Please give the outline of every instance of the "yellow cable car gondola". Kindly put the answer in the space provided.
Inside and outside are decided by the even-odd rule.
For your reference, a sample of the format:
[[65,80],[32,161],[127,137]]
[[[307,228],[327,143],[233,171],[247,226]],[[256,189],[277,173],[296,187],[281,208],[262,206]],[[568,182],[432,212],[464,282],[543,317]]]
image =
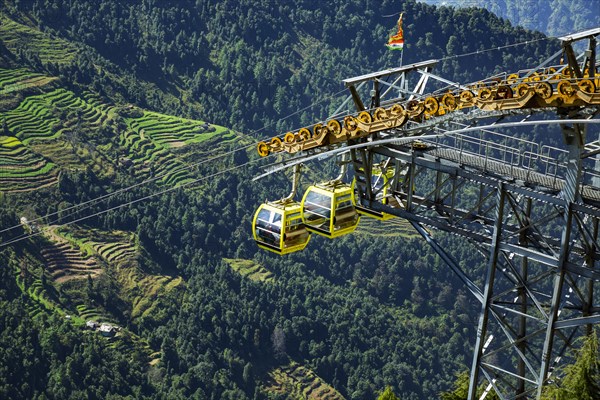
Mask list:
[[307,246],[310,236],[302,220],[302,209],[301,204],[295,201],[286,199],[277,201],[263,203],[256,212],[253,221],[253,233],[254,239],[260,248],[274,252],[281,255],[303,250]]
[[307,245],[310,238],[310,234],[303,223],[301,203],[293,200],[295,195],[300,175],[300,165],[296,165],[294,169],[293,185],[292,192],[285,198],[275,201],[263,203],[257,210],[254,216],[253,221],[252,228],[254,240],[260,248],[274,252],[281,255],[303,250]]
[[302,200],[302,210],[304,223],[309,231],[331,238],[338,237],[353,232],[357,227],[359,220],[359,216],[356,210],[354,195],[351,185],[344,183],[338,180],[328,182],[311,186],[306,190]]

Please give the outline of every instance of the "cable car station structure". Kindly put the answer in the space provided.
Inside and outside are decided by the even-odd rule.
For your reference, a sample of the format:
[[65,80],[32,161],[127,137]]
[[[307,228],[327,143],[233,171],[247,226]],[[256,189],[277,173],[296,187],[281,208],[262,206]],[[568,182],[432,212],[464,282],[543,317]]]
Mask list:
[[[543,386],[554,379],[555,370],[574,341],[600,322],[600,238],[600,76],[596,52],[599,28],[559,38],[562,45],[558,52],[533,69],[501,74],[473,84],[459,84],[433,74],[437,59],[343,80],[351,94],[330,119],[257,145],[260,156],[287,151],[291,156],[266,174],[294,167],[294,187],[289,198],[263,204],[256,213],[253,226],[254,238],[260,247],[282,254],[304,249],[312,232],[332,238],[354,231],[360,215],[382,219],[397,217],[407,219],[460,279],[481,306],[470,375],[469,399],[476,399],[476,391],[482,384],[497,394],[500,399],[539,399]],[[448,232],[466,240],[484,254],[487,263],[485,276],[474,280],[432,236],[433,229]],[[340,157],[343,171],[336,180],[309,187],[301,203],[293,200],[302,163],[331,156]],[[528,127],[555,132],[559,141],[535,141],[521,134]],[[586,49],[578,57],[572,47],[575,42],[583,43]],[[354,175],[351,184],[342,181],[346,167]],[[354,113],[343,111],[349,103],[357,107]]]

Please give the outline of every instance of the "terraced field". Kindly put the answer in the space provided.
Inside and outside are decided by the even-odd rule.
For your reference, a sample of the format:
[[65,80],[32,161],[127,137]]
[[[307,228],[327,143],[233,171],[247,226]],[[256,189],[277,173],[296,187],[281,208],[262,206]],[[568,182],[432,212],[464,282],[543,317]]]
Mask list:
[[39,58],[41,62],[45,64],[49,63],[62,64],[71,62],[77,53],[77,48],[69,42],[51,36],[38,30],[16,22],[0,14],[0,40],[13,54],[17,55],[25,48]]
[[190,182],[193,178],[182,161],[164,147],[157,144],[142,134],[127,129],[121,136],[121,144],[128,148],[128,157],[132,164],[133,175],[141,179],[146,179],[151,177],[160,176],[163,183],[175,185]]
[[172,150],[181,148],[188,145],[209,142],[224,145],[236,139],[238,135],[232,134],[222,127],[218,126],[212,126],[205,122],[175,117],[153,112],[144,111],[142,116],[135,118],[124,118],[129,128],[121,134],[121,145],[128,148],[128,157],[133,165],[133,173],[140,178],[147,178],[161,175],[161,181],[169,185],[179,185],[192,182],[194,177],[186,165],[186,159],[179,154],[175,154]]
[[[188,164],[197,162],[200,153],[206,148],[206,153],[213,155],[229,149],[231,145],[240,143],[240,136],[220,126],[213,126],[207,123],[138,109],[132,106],[117,107],[106,104],[100,96],[90,91],[78,95],[66,89],[42,85],[56,79],[21,68],[17,69],[0,69],[0,106],[3,110],[0,118],[6,135],[14,136],[34,154],[38,152],[42,156],[37,164],[32,162],[30,168],[6,176],[17,181],[4,185],[5,190],[34,188],[55,182],[59,170],[66,169],[73,170],[91,167],[92,171],[104,177],[111,177],[115,172],[114,168],[117,164],[140,180],[156,177],[163,183],[170,186],[192,183],[196,177],[189,168]],[[111,142],[93,149],[85,146],[85,135],[102,129],[115,130],[116,121],[124,121],[127,128],[119,131],[121,144],[128,152],[125,157],[117,159],[109,158],[106,152],[117,144]],[[11,91],[18,91],[28,85],[39,85],[42,93],[16,96]],[[30,176],[46,174],[48,182],[37,182]],[[16,165],[29,166],[16,156],[11,162]],[[189,145],[189,150],[180,150]],[[11,153],[4,152],[9,159]],[[53,174],[47,174],[53,168]]]
[[[14,273],[17,284],[23,293],[28,296],[32,301],[26,303],[26,309],[30,317],[34,318],[42,313],[55,312],[64,316],[72,314],[60,307],[59,295],[54,286],[48,283],[44,284],[40,278],[36,278],[30,284],[26,285],[21,276],[21,272],[19,268],[15,268]],[[73,323],[82,324],[84,321],[74,317]]]
[[129,127],[142,138],[147,137],[157,144],[168,148],[171,147],[177,148],[192,143],[200,143],[225,132],[226,128],[219,126],[213,126],[205,122],[175,117],[150,111],[145,111],[142,117],[128,120]]
[[5,95],[9,94],[33,87],[41,87],[58,79],[55,77],[51,77],[38,73],[32,72],[24,68],[12,69],[6,69],[0,68],[0,95]]
[[268,270],[264,267],[258,264],[251,260],[237,259],[233,259],[223,258],[229,264],[231,268],[243,276],[249,279],[254,281],[265,282],[269,283],[274,281],[274,276],[272,272]]
[[[89,167],[96,173],[103,177],[114,175],[114,166],[103,153],[104,149],[100,146],[96,149],[86,147],[85,139],[81,135],[96,131],[105,126],[109,117],[110,106],[103,104],[100,97],[91,93],[85,93],[80,97],[65,89],[48,87],[48,91],[40,94],[27,96],[18,103],[7,109],[7,104],[3,103],[4,111],[1,120],[3,124],[5,134],[13,135],[29,148],[62,169],[83,169]],[[0,69],[0,86],[3,82],[4,77],[9,82],[25,73],[25,70],[14,70]]]
[[45,288],[40,279],[36,279],[27,289],[27,291],[31,298],[38,301],[42,305],[48,310],[53,308],[50,298],[51,297],[48,291],[46,286]]
[[[14,273],[15,278],[18,285],[21,289],[32,301],[26,302],[26,309],[30,317],[34,318],[40,314],[47,313],[56,313],[70,319],[70,321],[76,325],[83,327],[86,321],[93,320],[102,323],[106,322],[116,326],[121,324],[105,311],[100,309],[81,304],[76,305],[73,310],[64,309],[59,300],[59,294],[53,285],[48,283],[44,285],[41,279],[36,279],[28,285],[25,285],[21,277],[21,272],[19,268],[15,268]],[[160,353],[151,348],[148,341],[133,333],[123,328],[117,335],[108,345],[113,348],[124,354],[128,354],[132,357],[140,358],[152,365],[156,365],[160,360]]]
[[130,273],[126,276],[129,280],[128,289],[129,296],[133,298],[132,304],[133,308],[131,315],[132,319],[151,316],[155,310],[161,296],[179,287],[184,287],[185,283],[181,277],[174,277],[163,275],[144,275],[137,273]]
[[132,232],[116,231],[108,232],[95,229],[87,229],[71,225],[67,227],[62,227],[55,232],[67,240],[82,253],[87,255],[101,258],[109,267],[113,268],[114,275],[121,285],[123,294],[132,307],[131,317],[136,318],[150,315],[158,304],[162,296],[170,291],[184,286],[186,282],[180,277],[175,277],[167,275],[151,274],[141,269],[137,259],[139,253],[136,236]]
[[23,144],[20,140],[14,137],[0,136],[0,192],[7,192],[24,191],[37,189],[57,183],[58,179],[59,170],[54,163],[48,161],[39,155],[29,150]]
[[30,303],[29,313],[32,317],[42,312],[53,309],[55,305],[51,299],[52,296],[47,289],[51,290],[55,289],[51,286],[44,287],[42,283],[41,279],[36,279],[30,284],[26,286],[21,277],[19,268],[14,270],[15,276],[18,285],[24,293],[28,294],[30,298],[35,301],[31,304]]
[[396,218],[385,221],[380,221],[373,218],[366,217],[362,217],[355,234],[364,235],[384,237],[397,237],[406,238],[419,237],[419,234],[414,229],[408,221],[400,218]]
[[268,392],[285,395],[289,398],[297,399],[332,400],[342,400],[345,398],[332,387],[327,384],[312,371],[292,361],[289,365],[275,369],[268,374],[269,380],[263,389]]
[[46,270],[55,282],[59,284],[74,279],[87,279],[88,275],[94,278],[103,273],[102,269],[93,258],[85,258],[80,252],[65,241],[61,242],[57,240],[57,244],[49,244],[40,251],[46,263]]
[[102,322],[106,322],[110,323],[115,324],[115,322],[109,315],[104,312],[100,310],[95,308],[91,308],[83,304],[78,304],[76,308],[78,315],[83,321],[87,321],[92,320]]
[[54,134],[53,127],[59,120],[52,117],[43,95],[23,98],[19,91],[35,86],[41,88],[56,79],[23,68],[11,69],[0,68],[0,105],[3,111],[0,115],[0,120],[4,136],[0,136],[0,191],[8,192],[33,190],[52,185],[57,182],[59,171],[58,165],[28,146],[21,140],[27,140],[30,133],[41,136],[50,136]]
[[[85,323],[90,320],[120,326],[119,322],[105,310],[82,303],[80,297],[73,298],[71,290],[67,291],[63,285],[60,295],[51,280],[44,284],[40,277],[36,277],[40,270],[28,271],[29,279],[28,285],[23,280],[20,267],[15,267],[13,272],[15,279],[23,294],[28,296],[31,301],[25,302],[26,310],[33,319],[40,314],[56,313],[68,319],[77,326],[84,327]],[[160,353],[151,348],[148,341],[124,328],[106,344],[124,354],[128,354],[132,357],[148,363],[154,365],[160,362]],[[50,227],[47,231],[46,236],[57,242],[56,246],[48,244],[41,249],[43,259],[54,265],[57,260],[56,254],[61,253],[60,260],[68,259],[66,264],[72,263],[76,260],[79,264],[86,259],[81,253],[74,250],[72,246],[67,248],[62,241],[66,240],[59,234],[58,229]],[[123,232],[117,232],[116,237],[130,237],[130,235]],[[71,297],[65,302],[70,306],[66,306],[60,298],[62,296]],[[46,269],[45,274],[52,275],[54,271]],[[21,265],[26,260],[21,260],[15,265]],[[62,276],[53,282],[60,283]],[[74,285],[82,285],[79,283],[70,281]],[[109,237],[116,236],[109,233]],[[72,275],[69,279],[75,279]],[[73,253],[77,253],[74,258]]]
[[122,261],[129,260],[137,255],[135,235],[131,232],[119,231],[114,231],[108,232],[95,229],[86,229],[75,226],[61,227],[58,231],[60,235],[74,243],[84,253],[88,255],[97,255],[110,265],[115,265]]
[[142,357],[147,360],[150,365],[156,365],[160,360],[160,352],[155,352],[149,345],[147,341],[127,330],[123,330],[117,334],[115,339],[108,345],[123,354],[131,354],[136,357]]
[[110,111],[114,109],[114,106],[105,103],[104,99],[102,99],[100,95],[89,91],[85,91],[82,95],[83,100],[88,104],[93,107],[108,115]]
[[5,112],[4,119],[10,132],[26,144],[33,140],[45,140],[55,138],[65,131],[72,130],[72,125],[79,124],[80,129],[82,123],[86,129],[98,129],[107,117],[107,113],[76,96],[73,92],[59,88],[46,93],[27,97],[15,109]]
[[[5,113],[4,118],[6,125],[12,134],[19,138],[22,142],[26,143],[32,139],[44,139],[51,138],[58,134],[58,129],[53,129],[59,125],[59,118],[51,113],[52,103],[46,99],[47,94],[33,96],[27,97],[18,107]],[[52,93],[53,96],[57,93]]]
[[84,165],[77,153],[77,148],[70,142],[61,137],[57,137],[43,142],[37,142],[29,143],[28,147],[35,152],[43,155],[57,165],[62,169],[78,170],[83,168],[85,164]]

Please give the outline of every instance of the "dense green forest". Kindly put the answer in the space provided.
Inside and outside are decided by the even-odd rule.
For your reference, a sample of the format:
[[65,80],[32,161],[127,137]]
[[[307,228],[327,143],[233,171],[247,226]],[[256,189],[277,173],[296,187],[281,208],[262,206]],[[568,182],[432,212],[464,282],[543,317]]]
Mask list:
[[[441,73],[468,83],[500,71],[511,71],[535,65],[554,51],[555,43],[480,9],[437,8],[413,1],[212,1],[5,0],[0,8],[0,113],[3,131],[0,141],[0,236],[2,245],[30,232],[36,235],[0,248],[0,345],[0,398],[68,398],[245,399],[324,398],[375,399],[387,386],[403,400],[430,399],[451,388],[457,376],[470,362],[477,308],[460,283],[408,225],[393,221],[382,227],[364,218],[356,234],[332,241],[314,237],[305,252],[281,258],[258,250],[250,237],[251,212],[266,198],[285,196],[288,185],[285,175],[250,183],[260,170],[254,163],[253,141],[320,119],[339,105],[342,78],[399,65],[398,55],[383,46],[396,21],[383,15],[405,10],[405,64],[528,41],[527,45],[440,62]],[[456,238],[438,236],[475,278],[484,270],[479,255]],[[86,327],[89,321],[109,322],[122,329],[109,339]],[[327,179],[315,169],[309,171],[309,179]],[[59,224],[99,213],[66,227]],[[75,207],[110,192],[116,195]],[[118,205],[144,198],[126,208]],[[13,230],[24,218],[31,222]]]
[[559,36],[578,31],[598,27],[598,2],[594,0],[583,0],[574,2],[569,0],[499,0],[495,1],[479,0],[421,0],[426,3],[439,6],[466,7],[479,7],[487,9],[496,15],[508,19],[512,23],[532,30],[536,30],[552,36]]

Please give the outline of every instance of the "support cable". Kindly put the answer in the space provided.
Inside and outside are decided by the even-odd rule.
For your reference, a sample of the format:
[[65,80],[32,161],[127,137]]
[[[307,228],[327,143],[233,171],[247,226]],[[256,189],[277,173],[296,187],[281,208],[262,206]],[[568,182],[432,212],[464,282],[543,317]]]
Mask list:
[[[263,160],[264,159],[254,159],[243,164],[225,169],[203,177],[182,184],[178,186],[170,187],[154,193],[99,211],[59,225],[57,227],[62,227],[71,225],[103,214],[147,200],[160,195],[174,191],[178,189],[182,188],[238,170]],[[43,233],[40,231],[29,234],[20,236],[5,242],[0,242],[0,249],[15,243],[28,239],[32,237],[38,236]],[[275,165],[278,163],[273,163],[270,165]]]
[[[126,187],[117,190],[69,207],[58,211],[52,212],[29,221],[26,223],[39,222],[62,213],[63,215],[51,222],[55,223],[74,214],[88,209],[98,202],[102,201],[116,195],[127,192],[138,187],[146,185],[161,179],[170,174],[176,174],[182,171],[190,170],[204,164],[213,162],[231,155],[243,150],[247,150],[256,146],[260,141],[256,141],[251,144],[230,150],[222,154],[194,163],[180,167],[168,172],[164,172],[153,177]],[[343,90],[323,98],[276,121],[259,129],[252,132],[249,136],[255,135],[269,127],[300,113],[320,103],[338,96],[346,90]],[[0,234],[22,227],[27,224],[21,223],[10,227],[6,228],[0,230]],[[75,209],[76,210],[65,215],[63,213]]]

